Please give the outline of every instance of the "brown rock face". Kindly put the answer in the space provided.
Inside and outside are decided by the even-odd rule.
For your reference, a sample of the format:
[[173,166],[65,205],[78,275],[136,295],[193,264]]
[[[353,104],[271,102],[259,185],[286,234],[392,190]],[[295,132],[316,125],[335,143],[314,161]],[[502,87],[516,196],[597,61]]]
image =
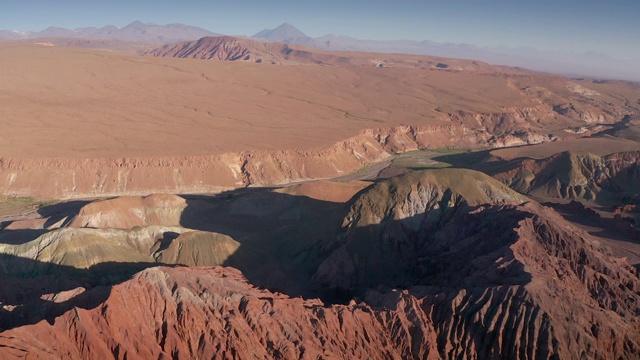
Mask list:
[[[157,49],[142,52],[142,54],[159,57],[169,57],[225,61],[236,61],[273,64],[295,64],[350,65],[363,65],[374,66],[374,54],[345,54],[324,52],[301,46],[273,42],[267,43],[259,41],[228,36],[220,36],[218,37],[205,37],[196,41],[187,41],[174,44],[169,44]],[[408,64],[395,64],[409,66],[414,65],[415,60],[406,59]]]
[[499,172],[494,176],[519,192],[542,198],[569,199],[610,202],[615,198],[619,201],[624,199],[631,200],[638,191],[637,185],[640,180],[640,151],[609,154],[601,157],[586,153],[576,153],[566,152],[557,154],[547,158],[538,160],[530,159],[513,161],[509,166],[510,170]]
[[[208,232],[192,231],[180,235],[169,243],[169,245],[155,256],[156,260],[160,263],[169,264],[178,264],[190,266],[217,265],[222,265],[228,260],[230,256],[236,252],[240,246],[240,243],[225,235]],[[256,259],[245,259],[251,261]]]
[[166,45],[160,48],[144,52],[142,54],[158,57],[170,57],[225,61],[236,61],[275,64],[314,64],[337,65],[348,65],[355,63],[374,65],[371,59],[361,59],[357,57],[329,53],[299,46],[280,43],[268,43],[247,39],[224,36],[220,37],[205,37],[198,40]]
[[[4,355],[12,358],[27,355],[36,357],[61,356],[71,358],[114,358],[121,359],[182,358],[255,359],[272,358],[285,359],[346,358],[399,359],[428,354],[430,344],[435,345],[435,335],[426,333],[413,344],[410,340],[412,332],[433,330],[406,315],[408,309],[420,310],[416,299],[401,293],[393,294],[400,300],[396,309],[376,310],[365,304],[356,305],[324,307],[321,302],[292,298],[251,287],[237,270],[226,268],[154,268],[138,274],[134,279],[113,288],[109,297],[103,304],[92,310],[75,309],[57,319],[52,326],[45,322],[0,334],[0,343]],[[24,339],[18,345],[16,338]],[[122,316],[125,308],[128,315]]]
[[[381,54],[352,52],[348,53],[340,52],[330,52],[290,43],[266,42],[244,38],[225,36],[214,37],[210,36],[194,41],[187,41],[166,45],[156,49],[139,51],[142,55],[158,57],[166,57],[185,58],[220,61],[230,61],[288,65],[307,64],[312,65],[352,66],[382,67],[386,66],[397,67],[425,68],[434,67],[439,59],[431,57],[407,55],[395,55],[385,54],[385,60],[381,61]],[[527,71],[504,67],[493,66],[485,63],[461,60],[447,59],[457,71],[502,71],[506,73],[528,73]]]
[[163,194],[156,194],[143,197],[122,197],[89,203],[81,209],[79,213],[70,223],[70,227],[116,228],[128,229],[138,226],[156,225],[173,226],[179,226],[182,212],[187,205],[184,199],[175,195]]
[[416,173],[378,184],[362,194],[354,203],[335,242],[325,244],[324,250],[329,254],[313,277],[331,296],[348,298],[364,291],[367,303],[374,304],[368,289],[386,286],[405,288],[424,301],[438,334],[440,356],[447,358],[468,357],[491,358],[505,356],[509,358],[600,358],[635,357],[639,350],[638,291],[640,284],[636,270],[623,260],[612,257],[610,251],[585,233],[574,228],[552,210],[531,202],[520,204],[521,199],[503,190],[493,181],[485,180],[473,187],[473,173],[436,173],[434,178],[424,176],[410,180]]
[[220,37],[205,37],[195,41],[166,45],[162,47],[148,52],[148,55],[167,57],[191,58],[198,59],[236,61],[256,61],[251,53],[250,47],[260,44],[259,42],[243,39],[239,39],[227,36]]
[[[278,242],[278,238],[292,230],[273,235],[272,244],[253,250],[220,234],[187,232],[166,243],[153,242],[167,262],[202,265],[208,262],[245,268],[251,261],[254,271],[243,274],[232,268],[152,268],[108,289],[93,282],[76,280],[115,270],[109,267],[69,270],[69,282],[57,296],[43,289],[42,301],[62,315],[20,327],[12,326],[0,334],[0,344],[6,357],[132,358],[351,358],[398,359],[410,358],[635,359],[640,351],[640,279],[636,270],[624,259],[614,258],[608,250],[588,234],[576,228],[551,209],[543,207],[481,173],[467,170],[444,169],[415,172],[378,183],[362,191],[345,207],[343,223],[334,234],[314,242],[301,237]],[[228,199],[236,216],[269,216],[269,212],[241,197]],[[303,291],[273,274],[288,272],[307,279]],[[8,283],[27,287],[30,279],[19,280],[24,273],[4,270]],[[2,307],[8,313],[34,304],[0,294],[17,308]],[[321,294],[321,300],[296,294]],[[36,267],[27,262],[22,269]],[[152,244],[152,240],[135,244]]]
[[[382,220],[379,226],[362,228],[355,224],[351,225],[343,237],[344,241],[319,267],[315,279],[331,293],[343,296],[350,291],[378,286],[409,287],[409,293],[424,301],[422,307],[437,329],[440,355],[444,358],[473,357],[486,358],[502,357],[513,358],[634,358],[639,350],[637,331],[640,324],[637,319],[639,282],[635,270],[622,260],[612,258],[604,247],[576,229],[565,230],[567,224],[551,210],[532,203],[524,205],[499,207],[471,207],[463,203],[445,210],[435,209],[427,212],[415,224]],[[364,296],[367,303],[376,304],[370,291]]]

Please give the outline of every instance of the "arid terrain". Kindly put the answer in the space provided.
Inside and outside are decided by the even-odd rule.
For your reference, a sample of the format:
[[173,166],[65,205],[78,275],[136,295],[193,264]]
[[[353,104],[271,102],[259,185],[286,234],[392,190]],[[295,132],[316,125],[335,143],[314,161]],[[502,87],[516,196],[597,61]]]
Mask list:
[[[580,137],[604,130],[637,110],[638,86],[619,82],[612,91],[597,96],[587,83],[468,61],[447,60],[452,70],[434,67],[444,59],[400,55],[354,54],[355,64],[342,66],[247,64],[223,61],[143,57],[103,51],[17,43],[4,43],[0,57],[3,82],[0,89],[1,120],[5,129],[0,140],[2,181],[0,187],[5,195],[57,199],[165,192],[198,193],[255,185],[264,185],[343,175],[388,157],[392,153],[421,148],[476,148],[509,146]],[[309,56],[328,54],[308,49]],[[379,68],[380,60],[396,65]]]
[[322,51],[302,46],[225,36],[208,36],[201,39],[154,46],[115,41],[71,39],[0,42],[0,282],[0,358],[144,359],[155,358],[283,359],[464,359],[638,359],[640,348],[640,85],[630,82],[567,78],[475,61],[412,55]]

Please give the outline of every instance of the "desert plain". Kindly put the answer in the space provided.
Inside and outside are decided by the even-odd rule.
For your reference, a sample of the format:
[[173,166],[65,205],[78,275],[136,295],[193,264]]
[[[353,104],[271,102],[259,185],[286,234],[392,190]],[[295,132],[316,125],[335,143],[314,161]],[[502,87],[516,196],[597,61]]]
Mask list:
[[[497,67],[473,61],[450,60],[452,71],[443,71],[433,66],[446,60],[412,56],[353,53],[355,65],[331,66],[291,60],[283,65],[126,55],[115,52],[19,43],[4,44],[1,61],[4,88],[0,90],[3,132],[1,141],[4,195],[56,198],[120,195],[150,191],[206,192],[255,184],[266,184],[331,177],[351,172],[390,153],[426,147],[451,147],[470,148],[524,144],[572,136],[581,131],[591,131],[602,123],[613,123],[629,111],[615,106],[633,100],[634,87],[621,83],[617,94],[607,95],[597,104],[581,94],[581,84],[550,76],[531,76],[529,71]],[[583,106],[570,116],[562,116],[552,109],[573,102]],[[381,142],[381,138],[405,136],[406,140]],[[381,59],[394,64],[381,68],[376,65]],[[35,178],[48,180],[41,187],[31,181]],[[308,56],[327,55],[318,51]]]

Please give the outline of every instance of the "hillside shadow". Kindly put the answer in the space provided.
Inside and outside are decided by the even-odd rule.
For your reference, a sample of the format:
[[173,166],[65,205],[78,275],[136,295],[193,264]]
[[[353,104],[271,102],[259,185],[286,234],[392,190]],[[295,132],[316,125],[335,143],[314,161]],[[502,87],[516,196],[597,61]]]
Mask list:
[[245,188],[225,192],[215,195],[185,195],[181,196],[187,201],[187,206],[182,213],[180,223],[184,227],[197,230],[214,232],[227,235],[240,242],[251,240],[255,242],[279,232],[300,228],[300,222],[305,222],[320,217],[324,217],[336,211],[344,212],[346,204],[319,200],[300,195],[292,195],[272,191],[276,188]]
[[49,231],[45,229],[18,229],[16,230],[0,230],[0,244],[13,245],[20,245],[28,242],[33,240]]
[[88,200],[78,200],[59,203],[46,206],[39,208],[36,212],[40,218],[48,219],[42,225],[42,229],[21,229],[9,230],[4,228],[14,222],[14,220],[7,221],[0,223],[0,244],[17,245],[23,244],[32,240],[49,231],[48,228],[56,224],[60,227],[67,226],[78,214],[82,207],[91,202]]
[[[151,267],[172,265],[152,263],[116,263],[112,262],[98,264],[86,269],[78,269],[73,267],[37,261],[5,254],[0,254],[0,280],[2,284],[0,291],[0,332],[25,325],[34,324],[46,319],[50,324],[57,317],[74,308],[91,309],[97,307],[107,299],[110,294],[112,287],[129,279],[136,273]],[[61,296],[53,296],[62,292]]]
[[93,200],[73,200],[75,201],[70,201],[58,203],[42,207],[37,210],[37,213],[42,217],[49,217],[57,215],[70,215],[74,216],[79,213],[80,209],[92,201]]
[[510,171],[519,166],[519,162],[529,158],[522,157],[509,160],[493,157],[491,153],[494,149],[480,151],[455,154],[450,154],[433,157],[432,160],[449,164],[455,168],[462,168],[474,170],[482,172],[488,175],[492,176],[498,173]]
[[163,233],[161,238],[158,239],[158,247],[156,251],[154,251],[158,253],[168,249],[171,244],[180,234],[175,232],[168,231]]
[[601,186],[616,194],[623,203],[633,204],[636,203],[640,203],[640,164],[636,163],[619,171],[612,177],[603,182]]
[[317,297],[308,285],[309,279],[313,273],[313,267],[319,263],[315,249],[321,246],[325,239],[333,237],[339,229],[343,218],[348,210],[348,204],[319,200],[304,196],[274,192],[269,188],[253,188],[229,191],[215,196],[190,195],[185,197],[188,205],[182,213],[181,224],[188,228],[227,235],[240,243],[239,249],[222,264],[239,269],[252,284],[277,292],[285,293],[293,297]]
[[594,222],[600,221],[600,217],[594,212],[585,207],[582,203],[576,202],[571,202],[567,204],[550,201],[540,203],[543,205],[552,208],[566,220],[573,223],[585,226],[595,226]]
[[[256,252],[256,243],[251,241],[245,242],[225,261],[224,265],[238,268],[252,285],[291,296],[308,299],[319,298],[327,305],[347,303],[353,299],[361,298],[368,290],[384,288],[408,289],[415,286],[432,286],[454,291],[466,288],[485,288],[504,285],[523,285],[531,281],[531,277],[518,261],[505,268],[497,259],[514,255],[509,248],[517,239],[516,224],[524,217],[511,209],[511,221],[480,221],[481,215],[468,214],[453,222],[432,223],[432,215],[420,214],[400,220],[385,219],[379,224],[343,229],[342,222],[348,211],[346,206],[340,214],[310,230],[308,223],[295,223],[289,230],[274,234],[271,241],[271,250],[279,253],[271,253],[258,260],[248,261]],[[471,264],[483,263],[481,271],[485,276],[474,277]],[[322,274],[333,274],[328,277],[318,277],[319,269],[323,266]],[[472,241],[478,234],[486,236],[476,242]],[[492,239],[496,232],[504,236],[499,239]],[[446,245],[446,236],[452,237],[450,246]]]
[[71,201],[49,205],[38,209],[38,214],[43,218],[49,218],[42,227],[47,228],[61,222],[60,226],[66,226],[77,216],[82,207],[93,201],[85,200],[77,200],[75,201]]
[[592,207],[599,210],[610,211],[610,208],[591,206],[588,207],[578,201],[573,201],[567,204],[552,202],[546,202],[542,205],[552,208],[566,220],[573,223],[597,230],[588,231],[589,234],[599,237],[636,244],[640,244],[640,230],[637,229],[637,225],[631,222],[626,224],[621,220],[617,220],[600,216],[597,212],[591,209]]
[[[463,207],[451,212],[436,210],[401,219],[385,219],[378,224],[343,229],[343,222],[352,203],[338,203],[274,192],[269,189],[243,189],[212,196],[184,195],[188,205],[182,216],[183,226],[197,230],[216,232],[230,236],[240,242],[239,248],[224,261],[223,265],[239,269],[253,286],[294,297],[309,299],[320,298],[325,304],[344,303],[359,298],[372,289],[408,289],[418,285],[453,291],[470,288],[479,289],[505,285],[523,285],[532,280],[518,261],[505,268],[497,259],[513,256],[509,248],[517,239],[516,225],[525,215],[512,209],[504,212],[494,207],[475,213],[475,208]],[[8,255],[0,255],[0,272],[4,286],[0,293],[2,305],[19,306],[12,311],[0,310],[0,318],[4,329],[53,319],[74,307],[94,308],[108,298],[111,287],[129,279],[135,273],[147,268],[168,265],[157,263],[105,263],[82,269],[35,261]],[[80,287],[90,290],[59,302],[43,299],[43,295],[73,290]],[[179,234],[168,232],[160,239],[160,249],[169,247]],[[192,249],[193,254],[184,258],[199,259],[199,252],[213,250],[211,246]]]
[[461,168],[465,168],[474,169],[480,163],[486,162],[487,160],[491,158],[491,150],[485,150],[473,152],[459,153],[440,155],[432,157],[433,160],[438,162],[449,163],[452,167]]

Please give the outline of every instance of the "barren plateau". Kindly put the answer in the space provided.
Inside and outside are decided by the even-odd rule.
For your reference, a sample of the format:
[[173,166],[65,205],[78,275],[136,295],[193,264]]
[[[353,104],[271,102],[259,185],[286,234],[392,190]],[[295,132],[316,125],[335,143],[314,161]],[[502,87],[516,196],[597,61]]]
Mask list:
[[[394,65],[380,68],[371,54],[353,53],[359,64],[342,66],[250,64],[238,62],[132,56],[114,52],[8,42],[1,45],[0,58],[0,119],[3,129],[0,139],[0,189],[4,195],[44,198],[75,198],[149,193],[153,192],[202,193],[253,185],[264,185],[344,175],[395,153],[422,148],[474,148],[511,146],[580,137],[604,130],[638,111],[639,88],[629,83],[604,84],[614,90],[598,93],[587,83],[465,60],[452,60],[448,72],[430,65],[444,59],[397,55],[382,56],[381,60],[394,58]],[[310,57],[328,55],[317,50],[307,50]]]

